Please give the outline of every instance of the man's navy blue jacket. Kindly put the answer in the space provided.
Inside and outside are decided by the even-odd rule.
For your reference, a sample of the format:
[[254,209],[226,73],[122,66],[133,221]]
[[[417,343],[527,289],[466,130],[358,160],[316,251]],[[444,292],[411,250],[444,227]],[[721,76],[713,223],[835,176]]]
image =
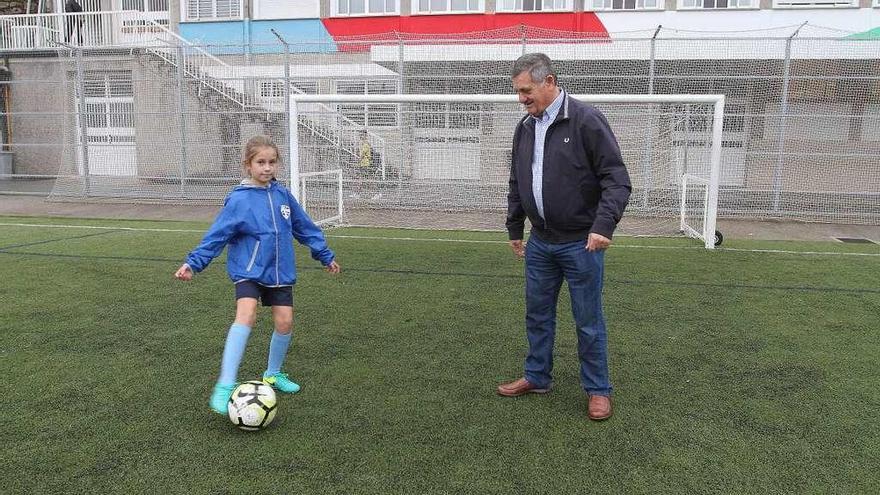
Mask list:
[[603,114],[597,109],[564,94],[560,111],[546,132],[543,165],[543,195],[545,220],[539,216],[532,190],[532,163],[535,133],[535,121],[529,115],[521,120],[514,133],[508,199],[507,227],[510,240],[523,239],[525,217],[529,218],[533,233],[549,243],[561,243],[587,239],[589,233],[594,232],[610,239],[626,207],[631,191],[630,178],[623,162],[618,144]]

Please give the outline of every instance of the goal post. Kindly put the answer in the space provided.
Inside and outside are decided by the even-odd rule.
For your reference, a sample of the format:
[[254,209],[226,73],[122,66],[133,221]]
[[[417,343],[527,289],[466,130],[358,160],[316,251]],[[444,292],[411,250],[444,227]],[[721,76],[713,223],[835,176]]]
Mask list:
[[[349,225],[443,229],[504,229],[512,134],[524,113],[516,95],[478,94],[296,94],[289,97],[290,184],[301,184],[300,175],[339,169],[342,178],[325,176],[327,181],[339,181],[340,187],[320,196],[321,184],[312,184],[306,192],[294,187],[294,194],[311,206],[338,202],[335,222]],[[700,239],[709,250],[715,246],[718,191],[721,176],[724,95],[673,94],[655,95],[573,95],[575,99],[596,106],[604,113],[617,138],[633,184],[633,193],[618,232],[625,235],[683,235]]]

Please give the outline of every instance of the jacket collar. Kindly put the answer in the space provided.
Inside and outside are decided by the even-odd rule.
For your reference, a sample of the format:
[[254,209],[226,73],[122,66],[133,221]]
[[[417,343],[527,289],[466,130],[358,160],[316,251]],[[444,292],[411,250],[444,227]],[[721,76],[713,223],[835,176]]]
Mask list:
[[561,89],[562,102],[559,110],[553,123],[570,118],[569,117],[569,104],[570,100],[567,93],[564,89]]
[[[564,89],[560,88],[561,92],[560,95],[562,99],[561,105],[553,122],[554,124],[569,118],[569,105],[570,99],[568,94]],[[531,129],[533,129],[535,125],[535,120],[532,116],[527,114],[523,117],[522,121],[523,125],[527,126]]]
[[244,178],[234,189],[271,189],[276,186],[277,182],[275,178],[266,186],[261,186],[255,183],[249,178]]

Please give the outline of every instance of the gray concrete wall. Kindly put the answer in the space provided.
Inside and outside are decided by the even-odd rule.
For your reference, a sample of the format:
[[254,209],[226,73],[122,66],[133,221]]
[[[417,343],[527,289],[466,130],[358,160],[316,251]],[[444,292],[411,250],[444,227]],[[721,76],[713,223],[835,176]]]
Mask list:
[[[220,149],[225,143],[221,134],[221,119],[242,120],[240,116],[209,109],[199,95],[197,85],[186,83],[182,99],[178,99],[177,71],[173,67],[152,61],[145,64],[135,58],[109,56],[101,58],[91,57],[83,66],[84,71],[130,71],[133,84],[138,171],[140,175],[153,177],[176,176],[183,167],[191,175],[219,176],[230,168],[230,159],[224,160]],[[10,88],[11,136],[9,147],[15,154],[15,173],[20,174],[57,175],[77,175],[76,150],[80,143],[76,117],[75,87],[76,63],[70,59],[42,58],[17,58],[10,60],[11,81],[6,81]]]
[[14,173],[19,174],[52,175],[62,173],[64,164],[69,161],[69,150],[65,148],[70,141],[69,131],[76,128],[69,110],[70,106],[65,89],[63,65],[58,63],[57,59],[15,59],[8,60],[11,77],[4,83],[9,85],[9,109],[8,124],[10,128],[8,149],[14,153]]

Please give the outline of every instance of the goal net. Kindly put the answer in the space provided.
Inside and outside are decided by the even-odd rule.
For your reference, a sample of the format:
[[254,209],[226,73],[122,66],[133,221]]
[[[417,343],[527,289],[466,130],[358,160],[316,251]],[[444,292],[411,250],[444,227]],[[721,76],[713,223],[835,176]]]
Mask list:
[[[525,114],[515,95],[336,95],[293,95],[290,99],[289,153],[290,179],[308,210],[319,221],[355,226],[497,230],[504,229],[513,131]],[[572,95],[603,111],[617,138],[634,187],[618,233],[628,235],[684,235],[702,240],[708,249],[714,246],[718,190],[724,97],[720,95]]]

